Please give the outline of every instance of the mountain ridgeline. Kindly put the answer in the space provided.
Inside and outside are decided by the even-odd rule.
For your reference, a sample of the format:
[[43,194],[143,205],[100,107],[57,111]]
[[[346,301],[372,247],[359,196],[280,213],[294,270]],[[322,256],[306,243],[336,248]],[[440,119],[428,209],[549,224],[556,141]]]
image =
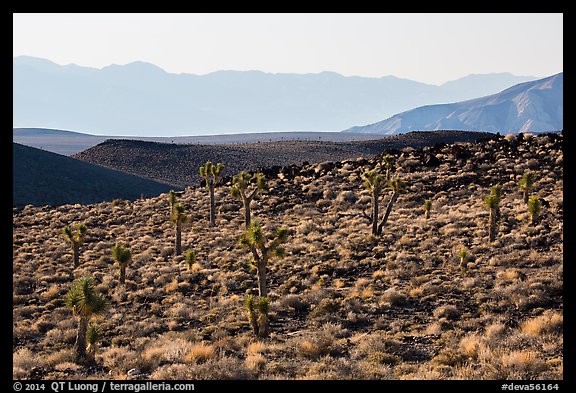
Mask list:
[[142,62],[136,62],[121,66],[113,65],[99,69],[71,65],[61,66],[43,59],[22,56],[13,58],[13,127],[39,127],[103,133],[110,135],[150,135],[161,136],[278,131],[339,131],[346,127],[374,122],[403,111],[424,105],[460,101],[496,93],[517,83],[538,79],[530,76],[516,76],[506,73],[498,74],[472,75],[437,86],[389,76],[379,78],[346,76],[331,72],[311,74],[266,73],[259,71],[219,71],[204,75],[169,73],[154,65]]
[[363,126],[352,127],[343,132],[381,134],[387,135],[404,133],[416,130],[422,131],[455,129],[472,131],[477,130],[506,133],[559,131],[563,129],[563,72],[549,77],[534,81],[517,84],[499,93],[484,97],[450,104],[430,105],[421,107],[395,115],[379,122]]

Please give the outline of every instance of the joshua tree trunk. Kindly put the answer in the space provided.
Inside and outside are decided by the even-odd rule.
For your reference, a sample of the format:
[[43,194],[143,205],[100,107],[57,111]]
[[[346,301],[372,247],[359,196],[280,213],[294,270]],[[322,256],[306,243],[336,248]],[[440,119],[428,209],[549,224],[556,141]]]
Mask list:
[[215,199],[214,188],[212,185],[209,189],[210,193],[210,226],[213,227],[215,226]]
[[372,234],[375,235],[378,233],[378,225],[379,205],[379,199],[378,201],[379,196],[378,193],[374,192],[372,196]]
[[491,209],[490,211],[489,220],[489,241],[491,242],[495,240],[496,234],[496,218],[497,214],[495,209]]
[[266,284],[266,266],[263,264],[259,264],[258,269],[258,278],[259,296],[262,297],[267,297],[268,295]]
[[126,267],[120,267],[120,279],[119,277],[120,284],[124,284],[125,283]]
[[430,213],[430,211],[429,210],[425,210],[425,219],[429,219]]
[[250,208],[251,199],[245,198],[243,198],[244,210],[245,222],[245,226],[247,230],[251,222],[251,206]]
[[76,269],[79,265],[79,243],[75,241],[72,242],[73,258],[74,266]]
[[537,214],[531,213],[530,212],[531,223],[532,225],[536,225],[537,224],[537,220],[538,218]]
[[180,221],[177,221],[176,226],[176,232],[175,251],[175,255],[180,255],[181,253],[181,227],[182,225]]
[[523,195],[524,203],[528,203],[529,196],[529,192],[530,191],[527,190],[523,191]]
[[269,323],[267,315],[261,313],[258,318],[258,334],[257,332],[258,337],[266,337],[268,334],[269,327]]
[[88,320],[86,317],[80,315],[78,329],[75,345],[76,353],[76,360],[79,364],[86,361],[86,335]]
[[460,266],[461,270],[465,270],[465,257],[462,256],[460,259]]
[[387,206],[385,214],[377,229],[377,235],[381,235],[383,227],[385,225],[390,214],[393,206],[398,197],[398,193],[394,192]]

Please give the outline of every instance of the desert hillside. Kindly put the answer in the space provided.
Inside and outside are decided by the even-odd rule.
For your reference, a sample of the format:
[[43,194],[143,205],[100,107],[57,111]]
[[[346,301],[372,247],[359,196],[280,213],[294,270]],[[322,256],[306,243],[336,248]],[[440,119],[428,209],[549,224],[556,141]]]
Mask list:
[[109,140],[72,156],[78,159],[134,174],[182,186],[198,185],[201,179],[197,169],[207,161],[222,162],[226,166],[224,177],[229,178],[243,170],[256,170],[260,168],[281,167],[330,161],[340,161],[360,157],[371,158],[385,149],[400,149],[404,147],[413,147],[432,146],[443,143],[468,142],[495,137],[494,134],[479,132],[447,131],[417,132],[368,141],[331,142],[326,140],[308,141],[276,141],[259,143],[208,145],[174,144],[127,140]]
[[164,183],[96,165],[72,158],[15,143],[13,143],[13,206],[22,207],[28,204],[39,206],[44,205],[56,205],[80,203],[93,203],[103,201],[111,201],[116,198],[135,199],[144,196],[154,196],[178,186]]
[[[397,160],[392,174],[406,181],[406,190],[398,196],[381,236],[373,236],[362,212],[369,212],[370,198],[360,175],[376,168],[379,158],[323,162],[270,172],[269,192],[255,197],[251,219],[263,222],[265,235],[282,226],[289,229],[285,258],[271,262],[268,273],[270,334],[260,339],[252,333],[244,305],[247,293],[257,293],[257,275],[248,262],[251,254],[237,245],[244,228],[241,204],[230,196],[229,187],[216,187],[217,226],[208,227],[209,194],[205,188],[189,187],[178,198],[189,217],[182,234],[183,250],[195,249],[198,260],[188,268],[182,256],[174,256],[175,225],[170,220],[167,194],[123,204],[104,203],[13,209],[13,378],[110,379],[563,379],[563,134],[504,136],[497,139],[390,151]],[[75,364],[73,348],[78,321],[64,303],[73,278],[94,276],[97,290],[110,301],[103,316],[91,318],[101,326],[102,337],[95,351],[96,366]],[[543,211],[533,224],[517,185],[525,170],[534,171],[535,181],[530,194],[540,197]],[[63,225],[85,223],[89,231],[80,249],[80,266],[74,270],[70,245],[60,234]],[[503,188],[495,242],[488,239],[489,212],[483,200],[498,182]],[[119,284],[119,270],[109,251],[117,241],[132,249],[132,261],[127,265],[125,286]],[[379,207],[384,211],[392,193],[386,187]],[[433,200],[429,219],[424,218],[424,200]],[[174,168],[187,159],[164,163]],[[462,264],[459,253],[467,251]],[[190,165],[189,174],[199,169]]]

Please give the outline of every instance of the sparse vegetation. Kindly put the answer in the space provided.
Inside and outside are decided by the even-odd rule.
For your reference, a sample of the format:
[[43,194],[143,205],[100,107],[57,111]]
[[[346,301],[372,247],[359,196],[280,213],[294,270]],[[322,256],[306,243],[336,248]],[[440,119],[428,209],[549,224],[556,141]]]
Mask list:
[[[178,202],[186,206],[187,226],[182,232],[183,255],[174,255],[174,224],[166,219],[168,194],[132,202],[134,215],[108,201],[90,205],[28,207],[13,209],[13,377],[17,379],[261,379],[435,379],[554,380],[563,378],[563,167],[556,164],[562,153],[562,135],[537,135],[527,140],[514,141],[513,147],[502,138],[485,142],[404,150],[397,162],[408,188],[396,201],[384,232],[377,238],[368,231],[361,213],[370,206],[369,191],[357,190],[362,173],[378,169],[378,159],[362,159],[264,169],[271,191],[258,201],[264,244],[270,246],[280,225],[294,231],[280,247],[286,249],[282,261],[268,264],[266,279],[268,306],[259,308],[261,298],[256,290],[257,274],[244,263],[253,252],[237,246],[241,204],[225,196],[215,229],[206,229],[207,191],[202,187],[189,187],[177,195]],[[63,307],[63,300],[70,287],[72,274],[93,276],[93,291],[109,301],[108,311],[98,317],[93,314],[86,325],[86,365],[76,361],[75,346],[81,317]],[[538,173],[537,192],[544,209],[536,225],[523,225],[531,220],[525,203],[507,191],[517,191],[516,176],[528,167]],[[75,270],[66,260],[70,247],[56,233],[64,223],[85,222],[90,234],[82,247],[82,265]],[[501,184],[501,215],[496,241],[487,244],[487,211],[481,198],[493,184]],[[109,251],[116,242],[129,246],[134,255],[123,286],[118,283],[118,268]],[[259,337],[248,318],[247,294],[253,294],[253,321],[269,324],[267,338]],[[425,198],[433,200],[433,211],[428,222],[420,219]],[[465,274],[457,274],[461,247],[469,251]],[[99,324],[101,337],[91,345],[91,325]],[[187,251],[195,251],[197,260],[188,269]],[[430,157],[437,157],[438,162],[424,165]],[[537,158],[537,167],[527,162]]]
[[248,229],[251,223],[251,203],[255,196],[260,192],[264,192],[268,190],[267,182],[265,177],[261,172],[254,175],[247,172],[240,172],[239,174],[233,177],[232,184],[230,191],[233,198],[239,198],[242,202],[244,210],[244,220],[246,229]]
[[215,166],[210,160],[204,164],[206,165],[200,167],[199,171],[200,175],[204,178],[206,184],[206,188],[209,192],[210,198],[210,217],[209,221],[212,228],[216,225],[215,206],[215,187],[218,185],[223,173],[224,167],[223,163],[217,163]]
[[69,241],[72,249],[73,255],[73,264],[76,269],[79,265],[79,250],[80,246],[84,241],[87,232],[87,228],[85,224],[81,223],[81,224],[76,225],[74,232],[69,226],[62,227],[62,232],[63,236]]

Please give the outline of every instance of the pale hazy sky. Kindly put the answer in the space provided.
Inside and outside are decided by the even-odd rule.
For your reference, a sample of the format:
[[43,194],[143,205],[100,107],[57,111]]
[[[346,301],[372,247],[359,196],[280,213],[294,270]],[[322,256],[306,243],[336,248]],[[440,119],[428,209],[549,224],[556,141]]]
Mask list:
[[13,56],[26,55],[46,58],[60,64],[75,64],[100,68],[112,64],[124,64],[139,60],[153,63],[169,72],[203,74],[219,70],[257,70],[276,73],[308,73],[332,71],[348,76],[352,75],[377,77],[391,75],[437,85],[473,73],[510,72],[514,74],[544,77],[563,71],[563,14],[13,14]]

